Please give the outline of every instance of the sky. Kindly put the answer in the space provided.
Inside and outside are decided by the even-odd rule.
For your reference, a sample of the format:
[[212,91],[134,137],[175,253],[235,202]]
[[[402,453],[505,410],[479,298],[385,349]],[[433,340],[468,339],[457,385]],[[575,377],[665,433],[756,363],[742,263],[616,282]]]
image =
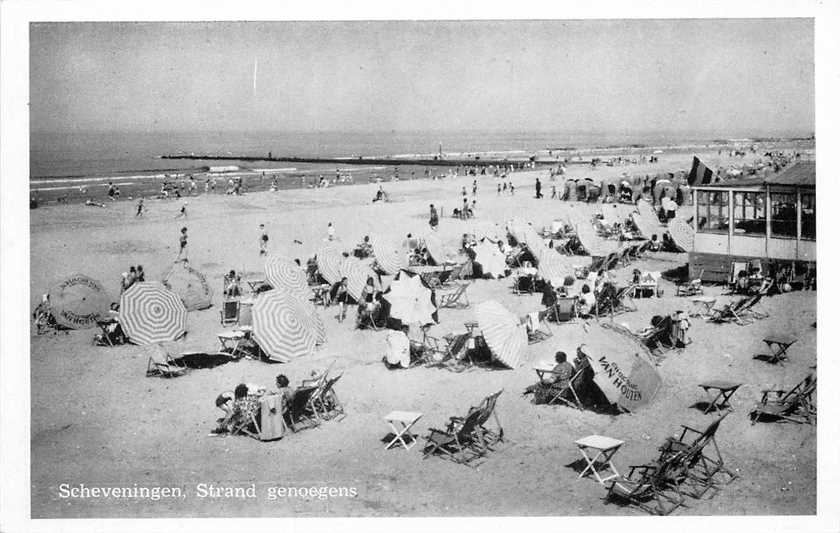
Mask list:
[[30,128],[37,132],[58,132],[85,130],[150,131],[361,131],[476,130],[602,132],[669,131],[780,133],[812,134],[814,127],[814,32],[812,19],[698,20],[472,21],[185,23],[40,23],[30,26]]

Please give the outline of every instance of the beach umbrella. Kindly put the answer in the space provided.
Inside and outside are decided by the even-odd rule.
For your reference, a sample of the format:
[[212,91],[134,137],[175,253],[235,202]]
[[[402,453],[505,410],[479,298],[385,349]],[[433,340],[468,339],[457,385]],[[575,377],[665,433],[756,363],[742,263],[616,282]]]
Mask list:
[[341,277],[347,277],[348,281],[347,288],[348,293],[358,302],[361,298],[362,291],[366,283],[368,278],[373,278],[375,287],[380,288],[378,277],[374,271],[369,266],[354,258],[348,258],[342,262],[340,267]]
[[536,259],[539,256],[540,250],[546,246],[545,240],[538,234],[532,225],[520,218],[515,218],[508,222],[507,227],[508,231],[518,243],[524,244],[531,252]]
[[580,221],[576,227],[576,232],[578,240],[583,248],[587,251],[589,255],[596,257],[605,257],[617,250],[618,241],[605,239],[600,236],[589,221]]
[[124,332],[132,343],[143,345],[176,340],[186,333],[187,310],[178,294],[168,289],[162,284],[158,282],[136,282],[123,293],[120,300],[119,320]]
[[340,250],[333,246],[325,246],[316,251],[316,261],[319,273],[329,284],[334,284],[341,280],[340,265],[344,258]]
[[653,363],[647,350],[629,331],[613,326],[592,330],[581,349],[589,358],[594,374],[594,381],[609,401],[628,411],[633,411],[649,403],[655,396],[661,386],[662,380]]
[[401,321],[405,324],[417,323],[424,325],[437,322],[435,314],[437,309],[432,300],[432,290],[422,281],[421,276],[403,270],[393,279],[388,290],[384,297],[390,304],[390,316]]
[[493,242],[497,242],[506,238],[506,231],[501,228],[495,223],[486,220],[472,223],[472,233],[475,235],[476,239],[480,239],[485,238]]
[[672,182],[668,179],[661,179],[656,182],[653,189],[653,195],[654,199],[658,202],[662,198],[663,194],[667,194],[666,191],[670,190],[673,195],[673,186]]
[[212,305],[212,290],[204,275],[184,262],[179,262],[172,265],[163,275],[162,283],[168,289],[176,293],[181,299],[185,307],[189,311],[205,309]]
[[309,288],[306,276],[299,266],[292,261],[275,255],[272,255],[267,258],[264,266],[266,277],[266,281],[270,284],[272,288],[283,290],[302,300],[307,301],[313,295]]
[[559,253],[555,250],[546,248],[542,252],[538,265],[538,274],[544,280],[552,283],[555,287],[559,287],[563,285],[564,278],[568,275],[574,276],[575,268],[575,263],[579,263],[579,260],[572,256],[566,256]]
[[634,224],[644,239],[651,239],[653,235],[657,235],[661,243],[663,229],[656,214],[652,205],[647,201],[640,199],[637,203],[637,208],[638,212],[631,215]]
[[494,244],[487,240],[482,240],[472,249],[475,253],[475,263],[481,265],[483,274],[496,278],[504,277],[507,266],[505,255],[499,250],[498,245]]
[[259,294],[254,303],[253,310],[253,337],[263,351],[272,361],[287,362],[293,359],[313,354],[318,340],[317,326],[313,321],[314,314],[307,308],[308,302],[304,302],[282,290],[275,289]]
[[387,346],[385,360],[391,365],[399,365],[404,368],[410,367],[410,343],[408,337],[401,331],[389,330],[385,338]]
[[527,332],[525,326],[521,324],[519,318],[493,299],[477,304],[475,313],[478,324],[484,338],[493,355],[494,359],[511,368],[517,368],[528,344]]
[[408,267],[408,258],[405,251],[382,236],[375,236],[371,238],[373,254],[380,269],[387,275],[395,275],[402,269]]
[[57,324],[70,329],[84,329],[97,326],[97,320],[101,320],[109,314],[110,299],[100,282],[82,274],[73,274],[49,290],[48,295],[51,312]]
[[674,218],[669,221],[668,227],[668,231],[675,244],[685,252],[693,251],[694,243],[694,231],[692,227],[684,221],[678,218]]

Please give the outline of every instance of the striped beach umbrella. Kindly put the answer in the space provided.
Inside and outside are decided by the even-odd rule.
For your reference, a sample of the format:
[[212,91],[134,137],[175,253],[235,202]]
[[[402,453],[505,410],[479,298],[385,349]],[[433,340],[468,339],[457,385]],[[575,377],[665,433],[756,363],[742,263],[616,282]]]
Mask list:
[[388,291],[384,296],[391,306],[390,311],[390,316],[401,321],[405,324],[417,323],[424,325],[437,322],[435,315],[437,309],[432,300],[432,292],[422,281],[421,276],[405,271],[400,271],[391,283]]
[[508,222],[507,227],[508,231],[518,243],[524,244],[534,256],[537,261],[541,250],[546,247],[545,241],[536,231],[532,225],[520,218],[515,218]]
[[485,238],[493,242],[498,242],[499,240],[506,239],[506,231],[494,223],[486,220],[484,221],[476,221],[472,223],[472,233],[478,240]]
[[694,230],[689,224],[682,220],[677,218],[672,218],[668,224],[668,231],[674,243],[684,251],[689,252],[693,251],[694,245]]
[[565,277],[568,275],[574,276],[575,270],[575,264],[580,262],[573,257],[563,255],[552,249],[544,248],[539,258],[538,271],[539,276],[544,280],[551,283],[556,287],[562,286]]
[[302,269],[291,260],[274,255],[270,255],[266,260],[264,267],[265,268],[266,280],[273,288],[285,291],[294,296],[304,301],[310,300],[312,293],[309,288],[306,276]]
[[477,304],[475,313],[478,324],[483,336],[495,359],[510,368],[517,368],[528,344],[527,332],[525,326],[521,324],[519,318],[493,299]]
[[637,203],[637,212],[631,215],[633,222],[640,234],[646,239],[651,239],[653,235],[657,235],[660,242],[662,241],[662,235],[664,230],[655,212],[653,207],[649,202],[640,199]]
[[590,256],[597,257],[605,257],[618,250],[618,241],[604,239],[597,232],[589,221],[579,221],[576,227],[576,232],[578,240]]
[[179,295],[187,311],[206,309],[212,305],[212,290],[206,278],[202,273],[183,262],[179,262],[172,265],[163,275],[162,283],[168,289]]
[[340,265],[344,258],[340,250],[334,246],[326,246],[319,249],[316,253],[316,261],[319,273],[328,283],[333,284],[341,280]]
[[119,318],[121,326],[131,342],[143,345],[176,340],[186,333],[187,311],[180,297],[174,292],[168,289],[158,282],[137,282],[124,292],[120,300],[120,307]]
[[379,235],[371,237],[373,254],[377,264],[383,273],[389,275],[396,275],[400,270],[408,267],[408,257],[404,250],[397,246],[389,240]]
[[259,295],[254,302],[253,313],[253,335],[256,342],[271,360],[283,362],[313,354],[318,340],[317,327],[307,306],[308,302],[304,302],[281,290],[274,289]]
[[451,254],[447,253],[446,247],[438,235],[430,232],[422,236],[423,242],[429,254],[436,264],[442,264],[446,262]]
[[95,327],[98,321],[107,316],[110,303],[110,298],[100,283],[96,280],[82,274],[73,274],[49,290],[48,295],[51,312],[57,323],[61,326],[72,329],[83,329]]
[[362,291],[367,282],[368,278],[373,278],[374,282],[374,287],[380,288],[379,280],[376,274],[369,266],[354,258],[348,258],[341,263],[341,276],[348,278],[347,291],[358,302],[361,298]]

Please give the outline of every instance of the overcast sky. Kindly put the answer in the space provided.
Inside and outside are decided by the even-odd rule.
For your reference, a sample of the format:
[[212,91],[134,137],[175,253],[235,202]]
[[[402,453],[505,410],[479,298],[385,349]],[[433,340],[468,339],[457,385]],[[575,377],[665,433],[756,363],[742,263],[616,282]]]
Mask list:
[[[147,23],[65,23],[32,25],[30,42],[31,128],[36,131],[98,130],[393,130],[462,129],[594,131],[732,131],[812,133],[814,126],[814,39],[811,19],[763,20],[463,22]],[[258,62],[256,92],[253,87],[254,62]]]

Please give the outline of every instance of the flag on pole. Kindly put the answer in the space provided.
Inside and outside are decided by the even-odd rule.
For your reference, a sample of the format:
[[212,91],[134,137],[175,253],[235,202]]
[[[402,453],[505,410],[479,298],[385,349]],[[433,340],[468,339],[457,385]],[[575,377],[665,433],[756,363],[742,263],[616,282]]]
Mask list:
[[688,176],[688,184],[692,186],[696,184],[708,184],[712,182],[713,172],[696,156],[694,156],[691,170]]

